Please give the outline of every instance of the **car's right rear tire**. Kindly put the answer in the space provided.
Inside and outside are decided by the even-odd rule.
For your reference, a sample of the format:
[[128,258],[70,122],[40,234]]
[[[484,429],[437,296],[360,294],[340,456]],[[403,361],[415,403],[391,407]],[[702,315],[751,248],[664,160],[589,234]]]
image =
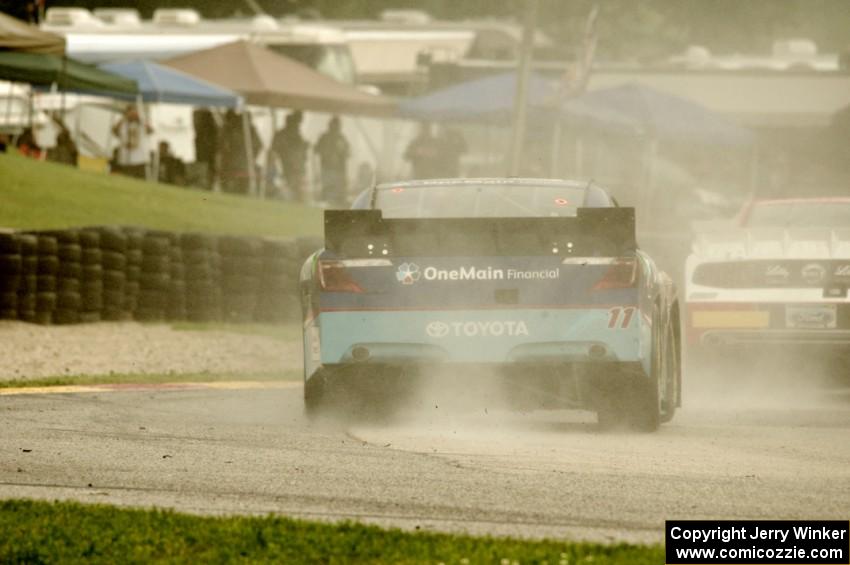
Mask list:
[[617,375],[613,381],[609,380],[601,391],[597,406],[597,419],[599,427],[604,430],[621,428],[646,433],[654,432],[658,429],[664,416],[662,412],[662,401],[669,402],[662,395],[669,396],[671,389],[663,380],[668,378],[670,355],[668,339],[668,331],[660,326],[659,317],[656,313],[653,325],[652,357],[650,374],[648,377],[641,372],[637,373]]

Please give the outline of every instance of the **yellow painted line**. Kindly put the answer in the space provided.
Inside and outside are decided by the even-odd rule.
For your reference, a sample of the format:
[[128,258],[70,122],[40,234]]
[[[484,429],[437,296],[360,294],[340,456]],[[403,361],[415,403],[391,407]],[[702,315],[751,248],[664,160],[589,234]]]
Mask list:
[[49,394],[72,393],[78,393],[99,392],[103,389],[93,385],[58,385],[56,386],[22,387],[8,388],[0,388],[0,396],[7,395],[34,394]]
[[769,327],[770,323],[770,313],[767,311],[758,311],[734,310],[732,311],[697,311],[692,313],[692,324],[694,328],[719,328],[742,329],[760,329]]
[[213,382],[136,383],[130,383],[91,385],[67,385],[0,388],[0,396],[50,394],[68,394],[91,393],[154,391],[219,390],[283,389],[300,387],[302,383],[298,381],[219,381]]

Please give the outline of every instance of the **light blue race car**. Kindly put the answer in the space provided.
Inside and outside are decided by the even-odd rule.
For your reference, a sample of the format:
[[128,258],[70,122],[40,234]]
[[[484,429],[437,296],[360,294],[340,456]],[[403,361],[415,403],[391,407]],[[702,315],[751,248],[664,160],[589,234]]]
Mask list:
[[619,207],[601,186],[571,181],[511,178],[507,179],[448,179],[381,184],[361,194],[350,209],[325,211],[325,248],[313,254],[303,266],[300,279],[304,329],[305,406],[310,415],[342,401],[366,411],[379,399],[393,398],[426,367],[483,367],[504,386],[533,392],[533,405],[552,408],[577,407],[595,411],[602,426],[622,425],[649,432],[670,419],[681,402],[680,345],[678,304],[674,284],[636,244],[634,209]]

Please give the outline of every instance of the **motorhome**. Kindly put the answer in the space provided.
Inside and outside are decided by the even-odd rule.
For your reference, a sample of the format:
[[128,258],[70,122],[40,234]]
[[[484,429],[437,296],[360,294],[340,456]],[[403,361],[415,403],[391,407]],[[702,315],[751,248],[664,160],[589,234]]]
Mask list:
[[94,9],[50,7],[41,28],[62,35],[66,38],[68,56],[94,64],[119,60],[142,59],[163,59],[240,40],[253,41],[301,62],[339,81],[351,84],[356,82],[356,75],[350,51],[343,34],[338,28],[326,24],[288,19],[276,19],[262,14],[254,17],[210,20],[202,18],[197,11],[189,9],[157,9],[150,20],[142,20],[137,10],[130,8]]
[[[458,61],[464,59],[477,58],[501,61],[513,61],[517,58],[521,40],[521,29],[519,25],[503,20],[479,20],[447,21],[435,20],[426,13],[418,10],[385,10],[377,20],[325,20],[325,24],[336,26],[340,29],[350,49],[361,82],[374,85],[386,92],[405,95],[419,92],[426,83],[428,66],[433,63]],[[554,44],[541,32],[537,32],[534,39],[536,58],[548,58]]]

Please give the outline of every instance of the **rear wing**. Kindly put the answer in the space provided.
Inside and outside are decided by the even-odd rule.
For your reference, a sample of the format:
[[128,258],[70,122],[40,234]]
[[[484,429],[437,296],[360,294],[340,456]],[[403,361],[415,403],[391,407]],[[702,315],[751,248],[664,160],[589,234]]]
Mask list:
[[633,254],[636,248],[634,208],[578,208],[576,217],[448,218],[419,218],[391,219],[383,218],[381,210],[325,210],[325,248],[339,257],[360,258],[402,256],[496,256],[505,255],[524,256],[547,255],[618,257]]

